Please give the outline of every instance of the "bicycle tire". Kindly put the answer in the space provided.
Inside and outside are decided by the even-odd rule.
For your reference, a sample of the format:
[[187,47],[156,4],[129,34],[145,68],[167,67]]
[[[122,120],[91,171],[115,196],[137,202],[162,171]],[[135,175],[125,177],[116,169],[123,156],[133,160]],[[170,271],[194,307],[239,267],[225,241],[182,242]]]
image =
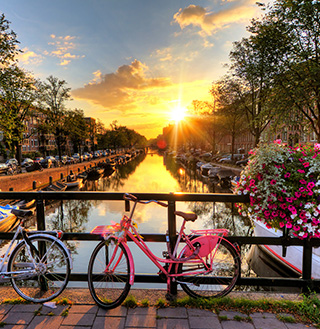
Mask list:
[[[37,236],[35,235],[28,238],[33,247],[31,247],[34,254],[33,256],[36,262],[37,269],[35,269],[29,251],[29,246],[25,241],[21,241],[14,249],[8,261],[8,272],[12,272],[11,279],[11,283],[16,292],[23,298],[32,302],[45,302],[56,298],[66,287],[68,283],[70,275],[70,264],[69,255],[65,247],[60,240],[50,236]],[[42,243],[42,247],[44,251],[44,255],[40,258],[39,246],[38,242]],[[26,270],[26,274],[16,274],[13,272]]]
[[[196,298],[213,298],[225,296],[233,289],[239,276],[241,267],[240,262],[240,256],[234,246],[227,241],[222,239],[217,247],[206,257],[201,258],[209,265],[212,261],[212,271],[208,273],[200,273],[200,272],[204,270],[204,265],[199,262],[189,261],[179,264],[178,269],[178,273],[199,272],[200,275],[188,276],[188,275],[176,278],[185,292],[190,296]],[[184,254],[180,256],[183,258]]]
[[[103,241],[96,246],[90,258],[88,269],[88,284],[91,295],[95,302],[101,307],[105,309],[111,309],[121,305],[127,296],[131,286],[129,282],[130,276],[130,264],[128,254],[122,243],[117,243],[116,239],[112,239],[107,241]],[[116,264],[116,267],[108,273],[106,272],[106,268],[111,266]]]

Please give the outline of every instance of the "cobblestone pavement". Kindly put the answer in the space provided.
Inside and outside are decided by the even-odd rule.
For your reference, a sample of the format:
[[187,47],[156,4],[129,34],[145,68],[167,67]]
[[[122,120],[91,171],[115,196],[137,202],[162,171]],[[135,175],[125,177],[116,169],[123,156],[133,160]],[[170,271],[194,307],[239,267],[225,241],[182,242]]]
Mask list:
[[140,307],[134,308],[119,307],[115,309],[106,311],[93,304],[77,304],[70,306],[57,305],[56,308],[50,308],[40,304],[20,304],[14,305],[0,304],[1,328],[29,329],[43,329],[41,328],[52,329],[58,328],[63,329],[69,329],[74,328],[79,329],[90,328],[99,329],[108,328],[112,329],[119,328],[129,328],[194,329],[203,329],[207,328],[224,329],[290,329],[315,328],[314,326],[298,323],[286,323],[278,320],[275,314],[267,313],[253,313],[248,316],[239,312],[227,311],[220,312],[219,316],[212,312],[207,310],[179,307],[172,308],[170,307],[157,309],[153,307],[148,307],[144,308]]

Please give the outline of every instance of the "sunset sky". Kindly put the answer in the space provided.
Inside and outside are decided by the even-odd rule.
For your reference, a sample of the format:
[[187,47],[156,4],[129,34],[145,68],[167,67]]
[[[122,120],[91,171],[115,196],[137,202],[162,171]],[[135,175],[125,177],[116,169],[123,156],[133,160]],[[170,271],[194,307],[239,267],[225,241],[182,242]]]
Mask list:
[[193,100],[210,100],[209,92],[212,82],[222,77],[226,70],[224,64],[228,63],[228,55],[234,42],[247,35],[245,28],[253,17],[257,17],[261,12],[255,0],[113,0],[3,0],[0,9],[11,23],[10,28],[16,32],[21,48],[24,52],[20,59],[20,65],[32,72],[38,78],[44,80],[51,75],[66,81],[72,92],[73,100],[66,105],[71,109],[78,108],[84,110],[85,115],[100,119],[108,129],[113,120],[149,138],[153,138],[162,133],[162,128],[172,122],[175,113],[187,108]]

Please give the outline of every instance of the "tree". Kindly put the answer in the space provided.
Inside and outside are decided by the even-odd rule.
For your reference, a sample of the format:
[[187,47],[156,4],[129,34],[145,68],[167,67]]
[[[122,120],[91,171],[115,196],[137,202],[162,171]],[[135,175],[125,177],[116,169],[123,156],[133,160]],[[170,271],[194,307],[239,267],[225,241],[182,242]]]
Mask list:
[[242,107],[241,100],[239,97],[236,83],[232,80],[225,78],[227,79],[222,79],[213,84],[210,92],[213,96],[215,100],[215,107],[220,117],[220,128],[227,134],[231,136],[231,149],[232,159],[235,152],[235,141],[237,136],[241,134],[247,129],[248,129],[245,118],[245,114]]
[[234,93],[237,93],[239,102],[237,106],[241,106],[246,115],[249,129],[255,140],[254,147],[258,144],[262,133],[270,123],[274,115],[273,107],[268,102],[268,98],[272,91],[271,87],[272,79],[272,63],[267,60],[266,55],[270,46],[266,36],[263,39],[260,35],[256,36],[253,35],[248,38],[244,38],[239,42],[235,42],[233,49],[229,55],[232,63],[229,77],[227,78],[230,82],[229,84],[232,88]]
[[0,82],[1,80],[0,89],[1,106],[0,117],[0,130],[3,131],[4,140],[7,146],[10,151],[11,155],[16,154],[17,161],[21,162],[21,145],[23,138],[23,132],[25,131],[24,120],[30,115],[30,111],[33,107],[38,96],[36,86],[36,81],[32,75],[21,69],[16,64],[0,71]]
[[15,63],[16,61],[16,56],[22,51],[18,49],[18,44],[20,43],[17,39],[16,33],[11,30],[10,29],[10,22],[6,19],[4,14],[1,14],[0,19],[0,66],[1,70],[3,70],[7,67]]
[[138,133],[124,126],[119,126],[117,121],[113,121],[110,125],[111,129],[106,131],[104,140],[108,147],[113,149],[124,148],[141,147],[145,147],[147,143],[146,138]]
[[75,151],[76,152],[81,149],[81,147],[84,143],[87,137],[88,137],[87,126],[84,116],[84,114],[83,110],[77,109],[73,110],[70,110],[66,112],[65,119],[66,130],[68,131],[68,136],[73,144],[73,147]]
[[41,101],[42,109],[46,116],[51,130],[55,137],[56,145],[57,145],[59,158],[61,159],[62,151],[62,146],[65,141],[65,137],[67,133],[66,127],[64,126],[65,112],[65,102],[71,98],[70,92],[71,88],[67,87],[67,84],[65,80],[59,80],[57,77],[49,76],[45,81],[40,84]]
[[[202,101],[194,100],[192,103],[193,108],[192,111],[199,117],[196,121],[193,117],[191,120],[192,123],[195,123],[195,125],[201,134],[201,139],[203,139],[211,145],[212,154],[215,154],[217,152],[216,145],[220,140],[222,136],[221,133],[221,129],[219,113],[217,111],[215,98],[213,104],[206,101]],[[191,134],[190,138],[194,138],[199,139],[198,135]],[[200,118],[201,122],[198,122]]]
[[[275,0],[272,5],[268,6],[268,11],[261,20],[254,20],[247,30],[252,34],[249,39],[256,45],[265,50],[261,59],[265,62],[264,66],[267,70],[268,85],[263,91],[269,90],[268,97],[273,109],[282,120],[289,121],[301,117],[314,132],[317,136],[318,142],[320,141],[320,78],[320,2],[311,0]],[[232,52],[232,58],[236,59],[235,66],[246,66],[246,61],[239,61]],[[297,116],[297,112],[301,114]]]

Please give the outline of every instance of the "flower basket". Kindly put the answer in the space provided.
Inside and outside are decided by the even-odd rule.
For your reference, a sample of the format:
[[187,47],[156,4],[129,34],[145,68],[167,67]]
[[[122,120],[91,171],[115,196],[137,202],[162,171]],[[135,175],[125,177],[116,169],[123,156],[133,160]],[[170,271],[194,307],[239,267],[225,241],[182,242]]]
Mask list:
[[285,227],[290,229],[291,234],[302,239],[312,237],[320,237],[320,144],[292,147],[282,144],[281,140],[277,140],[273,143],[269,144],[262,144],[254,150],[250,152],[251,156],[247,165],[242,172],[240,179],[235,189],[235,193],[242,195],[248,194],[250,199],[250,204],[236,204],[241,215],[250,217],[250,219],[263,222],[269,228],[281,229]]

